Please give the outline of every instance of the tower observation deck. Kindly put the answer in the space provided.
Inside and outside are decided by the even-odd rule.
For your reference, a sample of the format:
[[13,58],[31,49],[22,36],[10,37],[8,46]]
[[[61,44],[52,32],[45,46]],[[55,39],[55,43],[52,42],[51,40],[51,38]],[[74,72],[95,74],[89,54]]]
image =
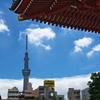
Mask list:
[[61,27],[61,26],[69,28],[69,26],[72,30],[72,28],[80,30],[80,29],[83,30],[91,32],[100,33],[100,0],[13,0],[12,6],[11,6],[10,10],[14,11],[14,13],[20,14],[17,16],[19,21],[31,19],[33,20],[36,19],[36,21],[40,21],[40,23],[44,22],[44,23],[48,22],[48,24],[56,25]]
[[28,57],[27,46],[28,35],[26,35],[26,51],[24,61],[25,61],[24,64],[24,69],[22,71],[24,78],[23,87],[23,91],[28,90],[29,79],[30,71],[28,63],[29,59]]

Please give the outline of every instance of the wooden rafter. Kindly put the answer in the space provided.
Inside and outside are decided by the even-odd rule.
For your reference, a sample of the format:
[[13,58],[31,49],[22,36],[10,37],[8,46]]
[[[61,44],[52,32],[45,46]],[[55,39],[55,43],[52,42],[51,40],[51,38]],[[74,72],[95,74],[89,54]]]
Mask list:
[[43,22],[45,23],[48,22],[48,24],[52,23],[52,25],[56,24],[56,26],[70,27],[75,29],[77,28],[82,30],[96,32],[100,33],[100,0],[17,0],[15,1],[14,1],[10,9],[11,10],[12,10],[16,13],[20,14],[20,16],[18,16],[19,20],[23,20],[32,19],[32,20],[36,19],[36,21],[39,21],[40,19],[40,23]]

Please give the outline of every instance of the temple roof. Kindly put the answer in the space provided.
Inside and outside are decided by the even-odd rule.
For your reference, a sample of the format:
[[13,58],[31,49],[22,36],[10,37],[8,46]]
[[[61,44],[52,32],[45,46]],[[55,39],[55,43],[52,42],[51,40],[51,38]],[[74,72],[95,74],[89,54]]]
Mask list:
[[40,21],[40,23],[42,22],[50,24],[58,26],[58,24],[61,28],[61,26],[69,28],[69,27],[80,30],[79,29],[87,31],[87,30],[89,31],[96,32],[100,33],[100,0],[13,0],[12,6],[11,6],[10,10],[14,11],[15,13],[19,14],[18,19],[18,20],[22,21],[23,20],[32,19],[32,20],[36,19],[36,21]]

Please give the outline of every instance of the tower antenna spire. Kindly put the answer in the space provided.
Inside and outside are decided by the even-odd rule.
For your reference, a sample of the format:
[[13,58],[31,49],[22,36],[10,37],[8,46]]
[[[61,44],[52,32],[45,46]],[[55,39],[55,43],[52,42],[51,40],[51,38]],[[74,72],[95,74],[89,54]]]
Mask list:
[[26,33],[26,51],[27,53],[28,45],[28,35]]
[[26,51],[24,59],[24,69],[22,71],[24,77],[23,86],[23,91],[28,90],[29,80],[30,71],[31,71],[28,65],[28,63],[29,59],[27,50],[28,46],[28,34],[26,34]]

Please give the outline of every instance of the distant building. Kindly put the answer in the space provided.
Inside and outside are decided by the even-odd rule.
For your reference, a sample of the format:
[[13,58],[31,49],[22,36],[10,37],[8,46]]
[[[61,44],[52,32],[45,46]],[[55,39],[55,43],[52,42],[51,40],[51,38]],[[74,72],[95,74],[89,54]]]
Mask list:
[[37,97],[41,99],[42,99],[43,96],[44,98],[44,86],[39,86],[38,88],[34,90],[34,95],[36,99]]
[[43,86],[39,86],[38,88],[34,90],[34,95],[36,99],[37,97],[41,99],[44,97],[46,100],[52,99],[53,95],[50,95],[54,93],[54,88],[50,87],[48,87],[48,88]]
[[8,99],[18,99],[19,97],[19,91],[17,87],[13,87],[12,89],[8,89]]
[[52,87],[48,87],[48,88],[43,86],[39,86],[37,89],[33,90],[32,85],[30,82],[29,85],[28,90],[25,90],[24,93],[24,98],[37,98],[42,99],[43,97],[47,100],[48,98],[48,100],[53,98],[53,95],[50,94],[55,93],[57,92],[54,92],[54,88]]
[[88,91],[89,88],[85,88],[87,89],[82,90],[82,100],[89,100],[90,99],[90,95]]
[[27,98],[32,98],[33,97],[34,99],[34,92],[32,86],[31,82],[30,84],[29,82],[28,89],[29,90],[25,90],[24,93],[24,97]]
[[64,100],[64,95],[58,95],[56,96],[57,100]]
[[30,82],[29,85],[28,90],[26,90],[25,89],[24,94],[25,99],[27,96],[27,98],[31,97],[38,98],[42,98],[44,95],[44,86],[39,86],[37,89],[33,90],[32,85]]
[[45,87],[44,90],[44,96],[46,100],[50,100],[49,99],[51,100],[53,98],[53,94],[55,91],[53,87]]
[[74,90],[74,88],[69,88],[68,93],[68,99],[71,100],[80,100],[80,90]]

